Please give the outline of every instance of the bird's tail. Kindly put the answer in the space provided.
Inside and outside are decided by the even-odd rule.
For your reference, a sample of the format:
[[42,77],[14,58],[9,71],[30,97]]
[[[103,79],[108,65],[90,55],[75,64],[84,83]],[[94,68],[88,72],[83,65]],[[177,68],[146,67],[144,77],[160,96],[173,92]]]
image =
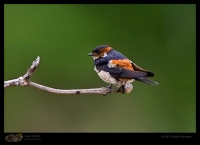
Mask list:
[[155,86],[159,84],[159,83],[148,79],[144,77],[141,77],[134,79],[148,84],[155,85]]

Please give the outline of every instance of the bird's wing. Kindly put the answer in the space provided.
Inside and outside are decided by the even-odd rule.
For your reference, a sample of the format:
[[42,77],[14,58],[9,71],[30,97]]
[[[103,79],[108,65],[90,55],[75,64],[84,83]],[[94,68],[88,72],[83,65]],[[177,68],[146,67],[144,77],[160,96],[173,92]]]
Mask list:
[[116,68],[114,67],[118,66],[122,68],[127,69],[134,71],[139,71],[136,73],[141,72],[145,72],[147,75],[144,77],[153,77],[154,75],[152,72],[145,70],[141,68],[127,58],[123,59],[114,59],[109,61],[108,66],[111,68]]
[[133,69],[136,71],[146,72],[147,74],[146,78],[147,77],[153,77],[154,75],[152,72],[145,70],[136,65],[135,63],[131,62]]
[[[125,68],[123,68],[119,66],[115,67],[117,68],[112,68],[115,70],[109,74],[111,74],[111,76],[116,76],[116,74],[118,74],[117,78],[128,79],[133,79],[141,77],[143,77],[147,76],[147,73],[146,72],[136,71]],[[117,70],[119,71],[116,71]]]
[[118,66],[117,66],[113,68],[109,68],[107,64],[103,64],[105,65],[96,66],[96,68],[100,71],[102,70],[110,73],[111,76],[117,79],[119,78],[126,79],[133,79],[141,77],[143,77],[147,76],[147,73],[145,72],[140,71],[136,71],[125,68]]
[[117,79],[121,78],[122,79],[134,79],[141,82],[153,85],[157,85],[160,84],[156,82],[148,79],[145,77],[149,75],[147,72],[143,71],[137,71],[124,68],[118,66],[115,68],[110,68],[106,65],[105,64],[103,70],[110,73],[111,76]]

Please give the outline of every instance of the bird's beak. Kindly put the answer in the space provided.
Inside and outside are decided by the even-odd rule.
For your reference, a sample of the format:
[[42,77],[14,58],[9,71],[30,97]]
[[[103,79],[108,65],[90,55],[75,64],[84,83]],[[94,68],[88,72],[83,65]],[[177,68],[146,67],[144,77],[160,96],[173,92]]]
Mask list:
[[93,55],[92,53],[90,53],[86,55],[90,56],[94,56]]

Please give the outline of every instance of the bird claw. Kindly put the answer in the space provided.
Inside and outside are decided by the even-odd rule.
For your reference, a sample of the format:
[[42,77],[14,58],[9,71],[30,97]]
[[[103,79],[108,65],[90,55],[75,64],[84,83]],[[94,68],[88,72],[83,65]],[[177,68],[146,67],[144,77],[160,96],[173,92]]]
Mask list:
[[120,86],[117,91],[117,92],[121,92],[123,95],[125,92],[125,85]]
[[106,86],[106,87],[108,91],[107,92],[104,96],[108,95],[106,94],[111,94],[111,92],[112,84],[108,86]]

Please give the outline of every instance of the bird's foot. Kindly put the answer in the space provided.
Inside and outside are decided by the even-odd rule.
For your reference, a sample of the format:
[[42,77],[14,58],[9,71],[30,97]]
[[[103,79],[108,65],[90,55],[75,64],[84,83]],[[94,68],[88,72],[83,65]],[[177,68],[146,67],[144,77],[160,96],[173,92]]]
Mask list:
[[125,92],[125,85],[122,85],[118,88],[117,92],[121,92],[123,95]]
[[106,86],[106,87],[108,91],[107,92],[104,96],[108,95],[106,94],[111,94],[111,92],[112,84],[108,86]]

